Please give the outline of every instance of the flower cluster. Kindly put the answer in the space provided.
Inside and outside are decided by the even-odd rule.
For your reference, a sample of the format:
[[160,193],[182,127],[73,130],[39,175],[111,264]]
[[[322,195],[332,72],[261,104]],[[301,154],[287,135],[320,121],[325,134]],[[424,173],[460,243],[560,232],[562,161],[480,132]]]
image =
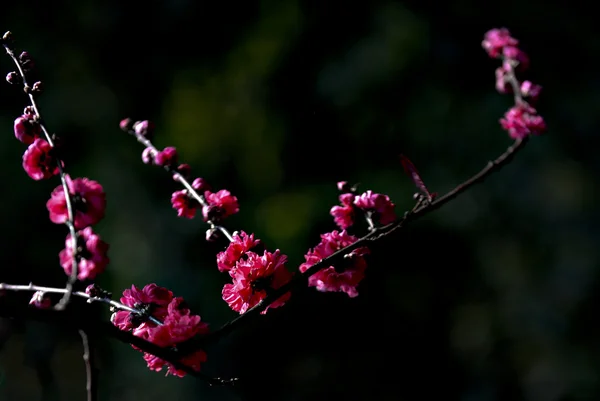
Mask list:
[[345,180],[337,183],[339,190],[343,192],[339,197],[341,205],[336,205],[331,208],[330,213],[334,218],[334,222],[343,230],[347,229],[354,224],[357,211],[361,211],[370,222],[377,220],[380,224],[385,225],[390,223],[396,220],[396,215],[394,210],[395,206],[387,195],[379,194],[369,190],[360,195],[355,195],[355,188],[350,188]]
[[[512,37],[506,28],[488,30],[481,45],[491,58],[498,58],[502,60],[502,65],[496,69],[496,89],[501,93],[515,93],[515,105],[506,112],[500,123],[503,129],[507,131],[510,137],[514,139],[522,139],[530,135],[539,135],[545,131],[546,125],[543,118],[537,114],[537,110],[532,105],[537,99],[541,90],[540,86],[527,81],[519,82],[514,73],[526,70],[529,65],[529,58],[523,51],[518,48],[518,40]],[[523,99],[528,97],[529,103]]]
[[[337,292],[344,292],[351,297],[355,297],[359,294],[356,288],[360,282],[364,277],[367,265],[364,256],[370,252],[367,247],[362,247],[356,249],[345,255],[343,265],[339,266],[330,266],[320,270],[309,277],[309,286],[314,286],[318,290],[324,292],[330,291]],[[306,272],[309,268],[323,259],[344,248],[356,242],[358,238],[349,234],[344,230],[340,232],[336,231],[321,235],[321,242],[305,255],[305,263],[301,264],[299,269],[302,273]]]
[[[155,284],[149,284],[139,290],[134,284],[130,289],[124,291],[120,301],[125,305],[138,311],[139,313],[121,310],[114,313],[111,318],[111,322],[121,330],[130,331],[134,335],[162,347],[172,347],[193,337],[198,334],[208,333],[208,324],[201,321],[200,316],[191,314],[182,297],[174,297],[172,292]],[[185,376],[185,372],[177,368],[171,363],[148,353],[144,353],[144,358],[149,369],[160,372],[165,366],[167,369],[166,374],[175,375],[181,377]],[[179,362],[190,367],[196,371],[200,370],[201,364],[206,361],[208,355],[202,350],[197,350],[192,353],[183,357]]]
[[[124,291],[119,303],[110,299],[111,295],[94,284],[88,285],[84,293],[71,291],[75,278],[81,281],[93,279],[106,268],[108,246],[91,228],[105,216],[106,196],[100,183],[86,178],[70,178],[56,148],[57,137],[49,134],[42,122],[35,100],[42,90],[41,81],[29,86],[26,76],[35,65],[27,51],[15,56],[9,31],[0,40],[18,68],[6,76],[8,83],[21,85],[32,102],[14,122],[14,136],[28,147],[22,157],[23,168],[29,177],[37,181],[59,176],[62,184],[55,188],[46,204],[52,223],[68,225],[70,232],[65,241],[65,248],[59,254],[60,264],[71,279],[63,289],[30,286],[11,286],[35,291],[29,303],[38,308],[49,308],[53,305],[47,293],[73,294],[91,301],[104,301],[114,307],[111,321],[115,326],[157,346],[176,351],[178,346],[196,336],[209,333],[208,325],[190,311],[183,298],[174,296],[170,290],[151,283],[140,289],[134,286]],[[189,165],[180,163],[176,148],[168,146],[159,151],[153,144],[154,124],[148,121],[134,121],[128,118],[120,121],[120,128],[134,136],[144,147],[141,157],[143,162],[164,168],[184,188],[171,193],[171,204],[179,217],[194,218],[200,208],[203,221],[210,224],[206,240],[215,240],[219,231],[229,239],[227,247],[216,256],[218,270],[229,275],[231,282],[225,284],[221,292],[223,300],[236,312],[243,314],[255,307],[263,314],[269,309],[283,306],[290,299],[293,275],[286,267],[287,257],[278,249],[273,252],[265,250],[260,240],[243,231],[231,234],[220,225],[223,220],[239,211],[238,198],[225,188],[214,192],[203,178],[190,179],[191,169]],[[415,194],[416,206],[399,222],[390,196],[368,190],[360,194],[345,181],[338,182],[340,205],[332,206],[330,213],[339,229],[321,235],[321,241],[305,255],[305,262],[298,267],[302,277],[308,276],[308,285],[322,292],[343,292],[352,298],[358,295],[357,287],[364,278],[367,265],[365,256],[371,252],[362,244],[376,235],[389,233],[406,221],[408,215],[423,214],[451,198],[447,194],[441,198],[428,190],[412,162],[401,155],[402,165],[421,193]],[[528,81],[519,82],[515,74],[528,68],[529,59],[506,28],[489,30],[481,44],[490,57],[502,60],[502,64],[496,71],[496,89],[501,93],[514,93],[515,104],[500,121],[501,126],[518,143],[510,148],[516,148],[530,135],[542,134],[546,124],[533,106],[542,88]],[[165,360],[132,345],[134,349],[141,351],[149,369],[181,377],[191,370],[198,372],[208,356],[201,348]],[[347,232],[356,222],[358,216],[367,222],[370,236],[361,240]],[[477,181],[472,179],[456,187],[454,195]],[[0,283],[0,289],[9,288]]]
[[[232,279],[232,283],[225,284],[222,291],[222,297],[233,310],[242,314],[265,299],[271,291],[278,289],[285,284],[292,278],[292,274],[286,269],[285,264],[287,257],[278,250],[274,252],[263,251],[261,255],[256,248],[260,244],[260,240],[254,238],[254,234],[248,235],[243,231],[233,236],[233,240],[227,247],[225,251],[220,252],[217,256],[217,264],[219,271],[228,273]],[[292,295],[288,292],[272,303],[261,313],[265,314],[268,309],[282,306]]]
[[[72,224],[76,231],[75,246],[70,232],[66,239],[66,248],[59,253],[60,263],[67,275],[71,275],[74,261],[78,264],[77,278],[80,280],[93,279],[104,270],[109,261],[107,255],[108,245],[90,228],[103,218],[106,206],[105,194],[101,185],[94,181],[84,178],[71,179],[64,171],[64,163],[58,156],[54,142],[56,138],[50,136],[41,122],[41,117],[32,99],[41,93],[42,82],[37,82],[30,88],[27,83],[25,75],[35,66],[28,52],[23,52],[15,59],[24,75],[14,71],[7,75],[7,81],[12,84],[22,84],[32,100],[32,105],[26,107],[22,115],[16,118],[13,125],[15,137],[28,147],[23,154],[22,165],[29,177],[38,181],[60,175],[65,184],[57,186],[53,191],[47,205],[50,220],[57,224]],[[12,55],[13,50],[5,39],[4,45]],[[33,302],[34,306],[41,303]],[[69,193],[64,193],[66,187]]]
[[197,209],[201,207],[204,221],[213,225],[218,224],[224,219],[238,212],[239,208],[237,197],[233,196],[228,190],[223,189],[213,193],[203,178],[195,178],[190,185],[188,181],[191,170],[189,165],[178,163],[178,155],[175,147],[166,147],[162,150],[158,150],[152,143],[151,139],[154,133],[154,123],[147,121],[135,121],[127,117],[120,122],[121,129],[135,136],[137,140],[145,146],[142,155],[142,161],[146,164],[152,164],[164,168],[173,175],[174,180],[181,182],[187,188],[173,192],[171,199],[171,203],[178,216],[190,219],[195,217]]

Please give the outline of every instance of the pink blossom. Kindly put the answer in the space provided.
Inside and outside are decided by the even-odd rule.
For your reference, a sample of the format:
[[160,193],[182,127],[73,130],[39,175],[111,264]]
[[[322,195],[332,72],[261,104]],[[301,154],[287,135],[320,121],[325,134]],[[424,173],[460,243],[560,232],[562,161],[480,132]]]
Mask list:
[[500,29],[493,29],[489,31],[484,35],[484,39],[482,42],[482,46],[487,53],[488,53],[490,57],[495,57],[499,56],[502,50],[506,46],[514,46],[518,45],[518,40],[510,36],[510,32],[505,27]]
[[514,46],[505,46],[502,51],[504,58],[510,60],[515,61],[519,64],[517,64],[521,70],[528,68],[529,64],[529,57],[522,51],[518,48]]
[[247,235],[243,230],[240,233],[233,236],[233,241],[229,243],[225,251],[218,253],[217,258],[217,265],[220,272],[230,271],[240,259],[250,250],[260,243],[259,239],[254,240],[254,234]]
[[155,154],[154,159],[154,163],[159,166],[164,166],[173,165],[177,163],[178,156],[177,151],[175,147],[167,147]]
[[[285,267],[286,257],[277,250],[273,253],[265,251],[263,257],[253,252],[246,252],[246,259],[240,259],[236,264],[229,272],[233,280],[233,284],[226,284],[222,291],[223,298],[233,310],[242,314],[266,298],[269,292],[280,287],[285,284],[291,279],[292,275]],[[292,295],[288,292],[281,297],[269,306],[269,308],[275,308],[283,305]],[[266,313],[267,309],[261,313]]]
[[203,216],[205,222],[212,221],[213,223],[238,212],[239,210],[238,199],[228,191],[223,189],[215,193],[207,190],[204,194],[206,200],[209,206],[204,206],[202,210]]
[[[169,347],[185,341],[199,334],[204,334],[208,332],[208,324],[202,322],[200,316],[196,315],[191,315],[189,309],[182,306],[183,298],[174,298],[168,306],[168,314],[164,320],[163,325],[153,327],[145,333],[146,339],[151,342],[162,347]],[[164,366],[167,365],[167,375],[171,374],[181,377],[185,376],[185,372],[177,369],[171,364],[151,354],[145,353],[144,358],[147,363],[149,369],[156,371],[161,371]],[[205,351],[199,350],[186,356],[180,362],[191,367],[196,371],[200,371],[200,364],[206,361],[207,357]]]
[[187,190],[180,190],[173,193],[171,199],[172,206],[177,212],[178,217],[184,217],[190,219],[195,218],[196,211],[199,206],[197,200],[189,196]]
[[149,138],[153,135],[154,131],[154,124],[149,121],[145,120],[143,121],[139,121],[134,123],[133,126],[133,131],[134,129],[136,135]]
[[154,159],[154,158],[157,153],[154,148],[150,147],[147,147],[143,150],[142,155],[142,160],[144,164],[149,164],[153,163]]
[[522,82],[521,87],[521,92],[524,97],[528,97],[535,101],[538,97],[541,91],[542,87],[539,85],[534,84],[531,82],[527,80],[526,80]]
[[509,93],[513,90],[510,84],[507,79],[508,71],[503,67],[498,67],[495,72],[496,76],[496,90],[500,93],[502,94]]
[[199,178],[194,179],[191,185],[197,191],[202,193],[205,191],[210,191],[211,189],[205,179],[198,177]]
[[52,154],[53,149],[48,142],[41,138],[36,138],[33,143],[31,143],[23,155],[23,168],[32,179],[37,180],[47,179],[59,173],[57,161]]
[[[139,289],[134,285],[123,292],[123,297],[120,298],[120,302],[126,306],[140,310],[160,320],[165,318],[168,313],[168,306],[173,298],[173,293],[169,290],[153,283],[146,285],[143,289]],[[146,317],[133,314],[127,311],[117,311],[112,315],[111,320],[113,324],[123,330],[129,330],[136,329],[145,323]],[[145,332],[148,327],[144,326],[142,330],[138,330],[136,334],[141,334]]]
[[[124,305],[137,309],[143,315],[122,311],[115,312],[111,318],[113,324],[123,330],[132,331],[133,335],[137,336],[162,347],[172,347],[199,334],[204,334],[208,332],[208,325],[201,321],[201,317],[197,315],[192,315],[183,298],[173,296],[172,292],[155,284],[148,284],[141,290],[134,286],[129,290],[124,291],[121,301]],[[174,365],[160,358],[148,353],[144,353],[144,358],[149,369],[160,372],[166,365],[168,374],[184,377],[186,372],[176,369]],[[197,371],[200,370],[201,363],[205,362],[207,358],[206,353],[202,350],[198,350],[185,356],[179,361]],[[148,318],[151,317],[160,320],[162,324],[157,324]]]
[[20,141],[27,145],[33,144],[34,140],[40,137],[42,132],[40,124],[36,121],[34,119],[33,115],[29,114],[24,114],[16,119],[14,122],[14,129],[15,137]]
[[[362,247],[351,251],[346,258],[345,265],[337,269],[333,266],[325,267],[309,277],[309,286],[314,286],[320,291],[325,292],[329,291],[344,292],[351,297],[355,297],[359,294],[356,288],[360,282],[364,277],[366,266],[364,255],[370,252],[368,248]],[[343,248],[352,244],[359,239],[349,234],[345,231],[333,231],[333,232],[321,235],[321,242],[314,248],[305,255],[306,262],[300,265],[299,270],[303,273],[316,263]]]
[[334,222],[342,229],[346,229],[353,225],[354,221],[354,208],[353,203],[356,196],[350,193],[346,193],[339,196],[339,199],[341,203],[341,206],[337,205],[331,208],[330,213],[334,218]]
[[[65,175],[66,180],[74,213],[75,213],[74,220],[75,229],[80,230],[88,226],[95,224],[104,217],[106,205],[106,198],[102,187],[98,182],[84,178],[77,178],[72,180],[69,175]],[[50,215],[50,220],[58,225],[66,222],[68,218],[67,206],[63,186],[59,185],[53,191],[46,205]]]
[[50,298],[46,296],[46,294],[42,291],[36,291],[29,302],[29,304],[35,306],[36,308],[43,309],[47,309],[51,307],[51,302]]
[[[102,241],[98,235],[93,232],[91,227],[88,227],[78,232],[77,244],[78,248],[77,256],[78,266],[78,280],[94,279],[98,274],[102,273],[109,262],[107,254],[109,246],[106,242]],[[73,259],[72,238],[70,234],[66,237],[65,248],[59,253],[60,263],[67,275],[71,275],[73,264]]]
[[372,213],[374,218],[379,220],[379,223],[384,225],[392,222],[396,220],[396,215],[394,211],[395,206],[387,195],[373,193],[370,189],[361,195],[356,197],[354,201],[354,205],[368,213]]
[[508,132],[510,137],[514,139],[521,139],[529,135],[538,135],[544,132],[546,128],[545,122],[541,116],[537,115],[537,111],[529,105],[522,104],[514,106],[505,113],[504,118],[500,119],[501,126]]

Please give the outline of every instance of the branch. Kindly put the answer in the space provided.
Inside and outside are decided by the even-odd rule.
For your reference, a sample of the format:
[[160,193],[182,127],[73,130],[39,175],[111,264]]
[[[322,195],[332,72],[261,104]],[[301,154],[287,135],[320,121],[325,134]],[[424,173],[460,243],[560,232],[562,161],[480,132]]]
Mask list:
[[[56,160],[60,178],[65,198],[67,211],[67,220],[65,223],[69,230],[71,236],[72,260],[72,270],[65,287],[66,291],[60,301],[55,307],[56,311],[65,309],[69,302],[74,289],[74,284],[77,280],[78,272],[78,263],[77,258],[78,254],[77,239],[74,223],[74,214],[72,200],[70,194],[62,159],[57,156]],[[10,44],[12,40],[12,33],[9,31],[4,34],[2,39],[2,43],[8,55],[13,61],[17,68],[24,90],[28,97],[34,112],[34,118],[39,123],[46,140],[51,147],[56,148],[53,139],[43,122],[32,88],[27,82],[26,75],[21,63],[14,53],[14,50]]]
[[158,357],[174,365],[176,369],[184,371],[188,374],[205,381],[210,385],[232,385],[239,379],[235,378],[228,379],[220,378],[214,378],[195,370],[179,361],[182,357],[181,353],[174,349],[161,347],[134,335],[129,332],[121,330],[112,324],[107,322],[102,322],[88,317],[84,314],[75,314],[69,310],[59,311],[52,309],[42,309],[31,307],[17,303],[9,303],[5,296],[4,298],[0,298],[0,316],[10,318],[16,320],[33,320],[45,322],[78,329],[90,333],[94,333],[118,340],[124,343],[130,344],[141,351],[149,353]]
[[90,347],[89,337],[85,330],[81,329],[79,331],[82,340],[83,350],[84,350],[83,357],[86,369],[86,383],[87,401],[97,401],[97,370],[95,367],[93,352]]
[[235,318],[215,331],[180,344],[178,348],[182,353],[188,353],[205,346],[210,343],[216,342],[247,322],[257,317],[274,302],[286,293],[306,286],[309,277],[323,269],[343,261],[344,256],[356,249],[373,243],[391,234],[408,223],[424,216],[441,207],[461,194],[471,187],[484,181],[488,176],[497,171],[510,162],[516,153],[522,149],[527,144],[527,138],[516,140],[504,153],[494,160],[489,162],[482,170],[447,193],[431,202],[427,202],[407,213],[400,219],[385,226],[376,228],[352,244],[339,250],[327,257],[322,259],[313,265],[303,273],[297,275],[286,284],[268,294],[261,302],[250,309],[245,313]]

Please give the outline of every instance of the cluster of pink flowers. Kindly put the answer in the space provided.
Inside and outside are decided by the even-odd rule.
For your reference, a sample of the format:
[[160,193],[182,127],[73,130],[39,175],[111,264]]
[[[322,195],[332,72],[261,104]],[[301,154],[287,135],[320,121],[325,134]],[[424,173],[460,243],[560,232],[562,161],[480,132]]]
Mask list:
[[346,181],[340,181],[337,185],[339,190],[343,192],[339,197],[341,205],[336,205],[331,208],[330,213],[334,218],[334,222],[343,230],[347,229],[354,224],[357,211],[362,211],[366,218],[377,220],[380,224],[385,225],[390,223],[396,220],[396,215],[394,210],[395,206],[387,195],[379,194],[369,190],[360,195],[355,195],[355,188],[351,188]]
[[[78,265],[77,279],[82,280],[93,279],[104,270],[109,261],[107,254],[108,244],[101,240],[99,236],[93,232],[91,227],[103,218],[106,206],[105,192],[100,184],[86,178],[79,178],[73,179],[67,174],[63,173],[63,177],[67,185],[69,199],[73,214],[73,224],[76,231],[76,239],[77,245],[74,249],[71,234],[67,236],[64,249],[59,254],[60,263],[67,275],[71,274],[73,267],[73,251]],[[14,134],[17,139],[28,146],[23,155],[23,167],[26,173],[34,180],[44,180],[60,174],[64,168],[64,164],[56,154],[56,149],[49,140],[39,120],[39,116],[33,106],[27,106],[22,115],[14,120]],[[59,185],[53,191],[47,205],[50,220],[57,224],[64,224],[69,222],[68,203],[63,185]],[[27,52],[22,52],[18,61],[25,72],[33,68],[33,62]],[[14,72],[7,76],[7,80],[12,83],[21,83],[20,79],[14,78],[19,75]],[[42,83],[36,82],[33,88],[40,88]],[[40,304],[31,300],[34,305]]]
[[[274,252],[263,251],[262,256],[256,249],[260,244],[260,240],[254,238],[254,234],[247,235],[244,231],[233,236],[233,240],[226,249],[217,255],[217,264],[219,271],[228,273],[232,279],[232,283],[225,284],[222,291],[222,297],[233,310],[242,314],[259,303],[268,296],[270,292],[279,288],[288,282],[292,277],[292,273],[288,271],[285,265],[287,257],[278,250]],[[271,304],[269,308],[281,307],[292,295],[288,292]],[[266,313],[268,308],[261,313]]]
[[[196,178],[191,183],[194,193],[188,188],[174,192],[171,197],[171,203],[178,216],[191,219],[195,217],[197,209],[202,207],[202,215],[205,222],[216,224],[239,211],[238,199],[225,189],[213,192],[203,178]],[[187,182],[191,171],[189,164],[179,164],[177,151],[175,147],[166,147],[160,151],[149,141],[153,135],[154,125],[151,121],[135,121],[127,117],[120,122],[120,128],[126,132],[136,136],[137,140],[146,146],[142,153],[142,161],[146,164],[151,164],[162,167],[171,173],[176,181]]]
[[[172,292],[155,284],[149,284],[139,290],[134,284],[131,289],[125,290],[120,300],[122,304],[140,311],[141,315],[127,311],[116,311],[111,318],[112,323],[122,330],[129,331],[134,335],[162,347],[173,347],[199,334],[209,333],[208,324],[201,321],[200,316],[191,314],[182,297],[174,297]],[[185,376],[185,371],[178,369],[171,363],[148,353],[144,353],[144,358],[149,369],[160,372],[166,365],[168,375]],[[200,370],[201,364],[206,361],[208,355],[202,350],[197,350],[192,353],[183,357],[179,362],[190,367],[196,371]],[[157,320],[163,324],[158,324]]]
[[[225,188],[214,192],[203,178],[190,179],[190,165],[179,163],[177,149],[169,146],[159,150],[151,143],[155,125],[148,121],[134,121],[128,118],[120,122],[121,129],[133,135],[143,146],[142,162],[165,168],[184,188],[171,194],[171,204],[179,217],[193,219],[200,208],[203,220],[211,226],[207,233],[207,240],[217,238],[213,234],[219,230],[227,236],[229,243],[216,257],[218,270],[229,275],[231,281],[222,288],[222,299],[236,312],[244,314],[270,297],[262,312],[282,306],[291,298],[288,285],[295,275],[286,268],[287,257],[278,249],[273,252],[264,249],[260,240],[243,231],[231,234],[219,224],[226,218],[239,212],[238,199]],[[48,179],[58,174],[65,183],[55,188],[46,204],[50,220],[57,224],[66,224],[75,232],[76,238],[69,234],[59,255],[60,264],[68,276],[74,272],[73,262],[77,262],[77,279],[92,280],[106,268],[108,245],[91,228],[105,216],[106,196],[100,183],[86,178],[72,178],[64,172],[64,164],[57,154],[54,140],[40,122],[40,116],[33,102],[14,123],[14,136],[28,147],[23,156],[23,169],[34,180]],[[371,234],[377,234],[377,228],[397,221],[395,206],[388,196],[368,190],[360,194],[344,180],[337,183],[340,204],[332,207],[330,213],[339,229],[321,235],[321,241],[306,253],[304,262],[298,268],[301,274],[309,275],[307,284],[322,292],[342,292],[351,298],[358,295],[357,287],[364,278],[367,265],[365,257],[371,251],[359,242],[359,238],[348,233],[360,217],[366,221]],[[135,285],[123,292],[118,309],[111,317],[111,322],[119,328],[160,347],[175,349],[177,345],[209,331],[208,325],[190,311],[182,297],[175,297],[171,291],[155,284],[149,284],[139,290]],[[490,57],[501,59],[503,64],[496,70],[496,88],[501,93],[514,93],[515,104],[499,122],[513,139],[522,139],[545,131],[545,122],[533,106],[542,88],[528,81],[519,82],[515,74],[526,69],[529,64],[528,56],[518,48],[518,41],[504,28],[490,30],[485,34],[482,45]],[[437,198],[437,193],[430,193],[416,169],[406,157],[401,156],[401,163],[421,193],[416,195],[417,206],[430,205]],[[173,364],[133,346],[143,353],[149,370],[160,371],[166,367],[166,374],[182,377],[187,373]],[[203,350],[199,349],[181,357],[178,362],[197,372],[208,357]],[[15,71],[7,74],[7,82],[14,84],[23,84],[27,95],[34,96],[41,92],[41,82],[36,82],[30,89],[23,76]],[[42,291],[36,291],[29,303],[40,308],[48,308],[52,304]],[[88,297],[107,300],[111,295],[92,284],[85,291]],[[23,71],[28,72],[34,65],[28,53],[24,52],[15,60]],[[342,261],[334,265],[314,266],[332,255],[343,256]],[[343,250],[353,244],[356,248],[351,251]]]
[[[502,128],[506,130],[512,139],[522,139],[530,135],[539,135],[545,131],[546,125],[543,118],[537,114],[537,110],[532,105],[537,99],[542,87],[525,80],[520,84],[514,73],[526,70],[529,65],[529,58],[523,51],[518,48],[518,40],[512,37],[506,28],[488,30],[481,45],[491,58],[498,58],[502,60],[502,65],[496,69],[496,89],[501,93],[515,93],[516,104],[508,110],[500,121]],[[529,102],[523,99],[528,98]]]
[[[335,292],[344,292],[351,297],[355,297],[359,294],[356,288],[365,276],[365,270],[367,266],[364,256],[369,253],[368,248],[362,247],[354,250],[345,256],[344,266],[330,266],[320,270],[309,277],[309,286],[314,286],[318,290],[324,292],[334,291]],[[300,265],[299,270],[303,273],[315,264],[343,248],[352,244],[358,240],[358,238],[349,234],[344,230],[340,232],[336,231],[321,235],[321,242],[305,255],[305,263]]]

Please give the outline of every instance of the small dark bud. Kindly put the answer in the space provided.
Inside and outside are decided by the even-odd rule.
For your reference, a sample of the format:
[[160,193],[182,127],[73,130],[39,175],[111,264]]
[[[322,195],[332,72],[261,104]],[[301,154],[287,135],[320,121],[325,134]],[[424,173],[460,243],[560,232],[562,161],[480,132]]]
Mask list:
[[220,231],[219,229],[215,227],[212,227],[206,231],[206,239],[208,242],[212,242],[220,238]]
[[20,84],[22,81],[20,76],[17,72],[13,71],[11,72],[9,72],[6,77],[7,82],[11,84]]
[[[191,167],[187,164],[181,164],[176,168],[177,173],[185,179],[188,179],[191,172]],[[177,179],[175,175],[173,177],[175,181],[178,181],[178,177]]]
[[125,131],[123,132],[128,132],[132,130],[133,128],[133,120],[130,118],[126,118],[122,120],[121,120],[119,124],[121,130]]
[[2,38],[4,44],[8,45],[13,43],[14,41],[14,40],[12,32],[8,31],[6,32],[5,32]]
[[43,92],[43,85],[41,81],[36,81],[38,82],[35,82],[32,88],[32,91],[35,93],[39,94]]

